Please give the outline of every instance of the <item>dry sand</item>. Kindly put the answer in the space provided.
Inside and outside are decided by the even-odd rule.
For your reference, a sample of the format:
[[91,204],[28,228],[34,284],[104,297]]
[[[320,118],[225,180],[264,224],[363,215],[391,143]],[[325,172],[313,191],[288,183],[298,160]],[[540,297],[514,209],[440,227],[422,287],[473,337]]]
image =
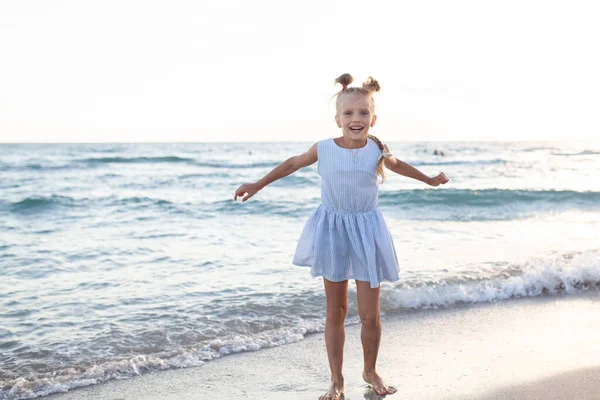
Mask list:
[[464,399],[505,400],[509,399],[530,400],[546,399],[559,400],[596,400],[600,399],[600,367],[592,367],[559,374],[513,386],[500,388],[484,394],[468,397]]

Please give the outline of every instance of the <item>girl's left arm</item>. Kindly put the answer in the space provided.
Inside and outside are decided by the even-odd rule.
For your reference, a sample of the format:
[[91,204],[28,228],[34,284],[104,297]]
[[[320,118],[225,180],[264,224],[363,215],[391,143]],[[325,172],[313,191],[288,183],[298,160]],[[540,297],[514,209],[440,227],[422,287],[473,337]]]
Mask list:
[[[400,160],[393,156],[389,156],[384,163],[387,168],[392,171],[398,174],[412,178],[423,182],[427,184],[432,186],[436,186],[447,183],[449,180],[443,172],[440,173],[436,176],[432,177],[427,176],[417,169],[407,163]],[[390,150],[385,146],[387,153]]]

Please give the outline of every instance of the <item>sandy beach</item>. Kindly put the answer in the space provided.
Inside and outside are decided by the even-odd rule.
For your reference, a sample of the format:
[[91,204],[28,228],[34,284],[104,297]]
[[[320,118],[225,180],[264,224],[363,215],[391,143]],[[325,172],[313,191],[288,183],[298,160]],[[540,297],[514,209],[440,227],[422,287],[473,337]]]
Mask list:
[[[456,400],[479,399],[600,399],[600,341],[596,333],[600,331],[600,292],[593,291],[581,294],[511,300],[492,304],[467,305],[450,309],[423,310],[383,318],[384,331],[379,361],[379,370],[400,392],[389,397],[393,399],[439,399]],[[51,396],[51,400],[153,400],[242,398],[247,399],[316,399],[328,385],[328,371],[323,334],[313,334],[300,342],[264,350],[233,355],[207,363],[202,367],[168,371],[144,375],[128,380],[110,382]],[[358,324],[347,327],[345,362],[346,399],[377,398],[360,379],[362,360]]]
[[505,387],[494,390],[481,396],[472,396],[468,398],[479,398],[487,400],[525,399],[551,399],[555,400],[592,399],[600,399],[599,389],[600,385],[600,367],[591,367],[558,374],[537,380],[513,386]]

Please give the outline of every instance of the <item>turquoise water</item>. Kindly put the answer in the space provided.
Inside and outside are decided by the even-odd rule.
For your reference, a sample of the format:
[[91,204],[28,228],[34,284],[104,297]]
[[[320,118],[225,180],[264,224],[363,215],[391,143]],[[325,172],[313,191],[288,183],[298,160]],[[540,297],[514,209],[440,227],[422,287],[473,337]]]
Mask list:
[[[233,192],[241,183],[257,180],[288,157],[306,150],[311,143],[117,144],[0,145],[0,400],[24,399],[156,370],[200,365],[227,354],[270,347],[299,340],[308,333],[323,331],[325,300],[320,279],[311,279],[307,268],[290,265],[303,224],[319,203],[319,178],[314,165],[270,185],[245,204],[233,202]],[[560,295],[600,289],[600,143],[459,143],[388,143],[394,155],[432,176],[443,170],[452,181],[438,189],[388,172],[388,180],[380,188],[379,203],[395,241],[401,269],[401,282],[382,285],[382,311],[386,314],[404,313],[417,308],[450,308],[460,304],[500,301],[514,297]],[[355,293],[351,285],[349,323],[357,323]],[[435,149],[444,151],[444,157],[432,154]]]

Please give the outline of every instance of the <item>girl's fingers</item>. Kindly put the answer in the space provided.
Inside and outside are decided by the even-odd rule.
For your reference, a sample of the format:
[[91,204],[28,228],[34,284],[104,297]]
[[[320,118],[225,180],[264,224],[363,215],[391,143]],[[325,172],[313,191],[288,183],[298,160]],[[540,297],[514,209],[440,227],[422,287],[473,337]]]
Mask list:
[[433,178],[432,183],[433,186],[439,186],[440,184],[444,184],[448,182],[449,180],[444,173],[440,173],[435,177]]
[[245,189],[245,185],[241,185],[235,192],[234,197],[234,201],[237,201],[237,198],[240,197],[244,196],[247,192]]

